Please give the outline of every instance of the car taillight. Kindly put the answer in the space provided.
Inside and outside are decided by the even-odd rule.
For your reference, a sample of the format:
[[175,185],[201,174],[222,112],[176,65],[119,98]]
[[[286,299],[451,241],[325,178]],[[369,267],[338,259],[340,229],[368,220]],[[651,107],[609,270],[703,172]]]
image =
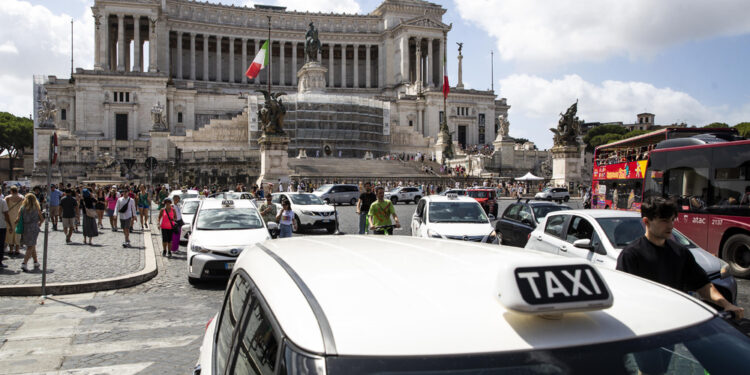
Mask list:
[[213,321],[214,317],[211,317],[211,318],[207,323],[205,327],[206,332],[208,328],[212,321]]
[[531,232],[530,231],[527,235],[527,242],[529,240],[531,236]]

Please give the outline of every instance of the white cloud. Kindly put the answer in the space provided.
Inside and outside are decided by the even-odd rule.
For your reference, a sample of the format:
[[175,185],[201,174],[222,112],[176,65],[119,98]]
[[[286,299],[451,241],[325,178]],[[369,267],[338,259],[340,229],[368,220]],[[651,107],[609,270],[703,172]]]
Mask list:
[[3,5],[0,9],[0,22],[3,26],[0,30],[0,64],[3,68],[0,78],[0,87],[5,88],[0,96],[0,111],[6,111],[19,115],[27,116],[32,107],[32,76],[36,74],[55,75],[68,78],[70,70],[70,19],[74,18],[75,38],[75,67],[93,68],[93,47],[94,27],[91,11],[87,6],[76,18],[63,14],[53,14],[48,8],[38,5],[33,5],[26,1],[12,0],[3,0]]
[[667,47],[689,41],[706,39],[719,36],[738,35],[750,32],[750,0],[736,0],[707,1],[701,0],[555,0],[454,0],[455,6],[463,19],[477,25],[495,38],[502,59],[515,61],[543,66],[585,61],[601,61],[609,57],[625,55],[634,58],[650,56]]
[[11,41],[7,41],[1,44],[0,45],[0,53],[16,54],[17,55],[19,53],[17,48],[13,42]]
[[647,112],[656,114],[656,124],[670,124],[678,122],[685,122],[690,125],[703,125],[715,121],[726,122],[732,125],[742,121],[750,121],[750,102],[741,108],[733,109],[728,106],[712,107],[707,106],[686,93],[666,88],[659,88],[644,82],[605,81],[599,84],[588,82],[578,75],[567,75],[560,79],[548,80],[534,75],[519,74],[509,76],[499,81],[501,96],[508,98],[511,106],[509,113],[511,125],[510,136],[528,138],[544,149],[552,145],[552,134],[549,129],[556,126],[560,113],[565,111],[574,101],[579,100],[578,109],[579,118],[588,122],[612,122],[635,123],[637,113]]
[[[268,2],[267,0],[259,3],[280,6],[285,6],[289,11],[312,12],[325,12],[346,13],[350,14],[355,13],[360,13],[361,9],[358,3],[354,0],[329,0],[325,1],[315,0],[275,0]],[[255,4],[260,2],[251,0],[246,0],[243,5],[251,7]]]

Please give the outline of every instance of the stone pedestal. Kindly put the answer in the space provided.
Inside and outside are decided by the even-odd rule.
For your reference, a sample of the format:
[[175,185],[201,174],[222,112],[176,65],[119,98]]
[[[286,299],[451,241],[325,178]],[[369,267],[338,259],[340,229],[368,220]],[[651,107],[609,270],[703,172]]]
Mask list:
[[312,61],[307,63],[297,72],[298,82],[298,93],[323,93],[326,85],[325,77],[328,69],[324,67],[317,61]]
[[260,148],[260,159],[261,163],[260,170],[260,175],[256,183],[259,187],[263,184],[273,183],[275,185],[280,181],[285,184],[290,183],[290,176],[292,172],[288,166],[288,146],[291,138],[284,136],[264,135],[258,140]]
[[581,159],[580,146],[554,146],[551,150],[553,160],[552,171],[552,179],[551,181],[554,186],[562,186],[569,187],[570,182],[577,183],[582,181],[581,171],[582,161]]
[[168,160],[169,154],[169,131],[158,131],[153,131],[149,132],[150,140],[150,149],[149,156],[152,156],[157,159],[158,162],[164,162]]
[[304,149],[299,149],[299,150],[298,154],[297,159],[306,159],[307,157],[306,150]]
[[493,161],[495,168],[499,168],[502,173],[506,171],[511,172],[515,169],[515,139],[508,136],[503,136],[499,134],[493,143],[494,148]]
[[[445,147],[449,142],[448,140],[448,136],[442,132],[439,132],[437,140],[434,149],[437,163],[443,164],[447,162],[447,157],[445,161],[443,151]],[[454,147],[454,155],[455,153],[456,147]]]

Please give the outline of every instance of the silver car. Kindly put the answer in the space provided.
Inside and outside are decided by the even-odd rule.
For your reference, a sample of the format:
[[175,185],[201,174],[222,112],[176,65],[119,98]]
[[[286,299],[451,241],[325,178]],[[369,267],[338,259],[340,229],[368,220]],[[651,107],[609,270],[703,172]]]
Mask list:
[[[525,248],[547,252],[569,257],[584,258],[593,263],[612,269],[616,268],[617,259],[622,249],[645,234],[640,214],[632,211],[602,210],[566,210],[564,211],[550,212],[542,222],[530,234]],[[729,273],[727,263],[702,249],[677,230],[673,229],[672,234],[675,241],[687,247],[691,252],[699,266],[703,268],[709,279],[728,301],[735,303],[737,295],[737,284],[735,278]]]
[[353,184],[325,184],[316,189],[313,193],[327,204],[342,204],[346,203],[352,205],[356,205],[359,198],[360,192],[358,186]]

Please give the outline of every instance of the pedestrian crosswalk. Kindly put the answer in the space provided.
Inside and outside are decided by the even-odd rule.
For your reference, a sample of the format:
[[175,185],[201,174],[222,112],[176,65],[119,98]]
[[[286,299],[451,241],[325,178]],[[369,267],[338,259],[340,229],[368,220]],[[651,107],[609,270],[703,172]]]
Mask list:
[[105,292],[56,297],[46,300],[42,306],[39,299],[27,298],[20,304],[15,300],[17,308],[0,310],[0,374],[157,374],[182,374],[190,372],[198,357],[198,352],[206,322],[217,310],[216,300],[210,299],[204,302],[194,301],[186,305],[175,305],[176,297],[167,298],[163,295],[119,295]]

